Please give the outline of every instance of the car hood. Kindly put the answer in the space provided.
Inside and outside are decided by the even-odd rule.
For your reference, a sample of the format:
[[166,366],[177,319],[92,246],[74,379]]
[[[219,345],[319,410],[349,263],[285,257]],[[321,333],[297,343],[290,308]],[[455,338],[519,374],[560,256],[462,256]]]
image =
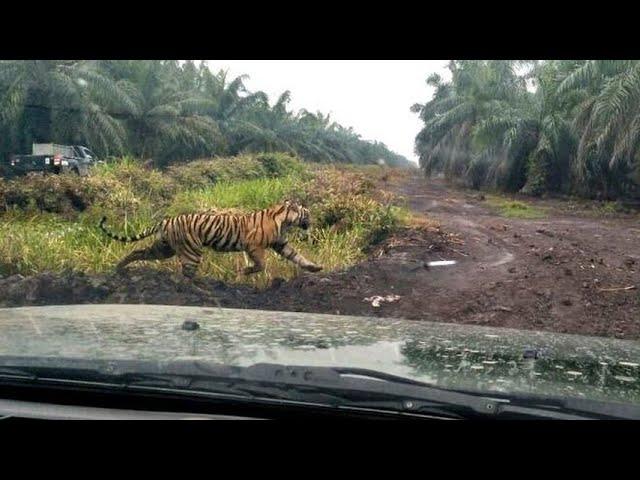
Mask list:
[[[248,366],[260,363],[373,369],[448,388],[579,397],[602,400],[640,403],[640,342],[564,334],[415,321],[291,312],[147,305],[69,305],[57,306],[9,308],[0,309],[0,356],[57,357],[92,359],[169,361],[190,359],[234,366]],[[198,329],[188,331],[182,328],[185,321],[198,323]]]

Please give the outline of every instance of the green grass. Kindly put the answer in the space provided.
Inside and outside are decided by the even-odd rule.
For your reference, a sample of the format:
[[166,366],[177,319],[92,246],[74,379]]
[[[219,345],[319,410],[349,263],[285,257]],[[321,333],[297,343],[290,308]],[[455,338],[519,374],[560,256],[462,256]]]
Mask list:
[[[112,189],[109,197],[98,197],[99,201],[74,217],[68,217],[52,212],[13,209],[0,214],[0,271],[3,275],[18,273],[26,275],[47,271],[58,272],[69,269],[89,273],[112,272],[117,262],[132,250],[149,245],[154,240],[148,239],[132,244],[126,244],[108,239],[96,226],[102,215],[108,216],[108,225],[111,230],[129,235],[139,232],[167,215],[206,210],[212,208],[227,208],[250,211],[269,207],[286,198],[304,197],[318,184],[301,173],[234,181],[223,181],[206,186],[181,189],[171,196],[161,195],[157,186],[167,182],[166,174],[155,172],[146,180],[138,172],[135,182],[127,181],[126,168],[136,173],[136,164],[125,160],[117,171],[114,166],[104,166],[97,175],[114,178],[114,186],[125,185],[120,189]],[[312,214],[312,228],[309,232],[295,231],[288,235],[292,245],[302,254],[328,271],[346,268],[363,258],[366,247],[390,233],[409,218],[406,209],[384,205],[365,194],[340,193],[341,185],[329,195],[316,195],[321,201],[314,200],[310,206]],[[214,277],[229,283],[243,283],[263,288],[275,277],[291,278],[301,273],[297,267],[272,252],[268,252],[265,272],[248,277],[237,273],[250,264],[246,254],[206,251],[198,274]],[[139,263],[161,270],[179,272],[179,264],[175,258],[163,261]]]
[[211,187],[186,190],[178,193],[167,210],[167,214],[172,215],[217,207],[222,208],[234,208],[250,210],[257,210],[267,208],[281,201],[290,195],[295,193],[296,188],[301,188],[298,180],[292,176],[277,178],[265,178],[235,182],[223,182]]
[[[7,233],[0,237],[0,251],[3,255],[0,270],[5,275],[19,273],[27,275],[47,271],[62,271],[68,269],[90,273],[105,273],[113,270],[115,264],[131,251],[150,244],[153,240],[147,239],[131,245],[109,240],[93,225],[61,220],[48,213],[23,218],[1,219],[0,227]],[[322,265],[326,271],[344,268],[355,263],[363,257],[362,249],[366,246],[369,230],[362,224],[343,232],[334,232],[329,228],[313,228],[306,236],[300,232],[291,232],[291,243],[294,248],[311,260]],[[247,256],[243,253],[219,253],[206,250],[199,272],[202,275],[211,276],[230,283],[246,283],[258,287],[265,287],[274,277],[291,278],[300,273],[296,266],[278,256],[273,252],[268,253],[265,272],[247,278],[237,272],[249,265]],[[164,261],[145,262],[148,266],[167,271],[180,271],[176,258]]]
[[1,227],[5,233],[0,238],[0,250],[2,257],[0,268],[4,274],[20,273],[25,274],[32,274],[44,271],[59,271],[68,269],[91,272],[99,272],[107,270],[118,258],[129,250],[128,246],[122,243],[110,242],[93,226],[57,218],[52,214],[43,213],[28,216],[4,215],[0,221]]
[[546,214],[544,209],[522,201],[514,200],[494,195],[489,195],[487,198],[487,204],[494,209],[501,215],[508,218],[531,219],[536,219],[545,218]]

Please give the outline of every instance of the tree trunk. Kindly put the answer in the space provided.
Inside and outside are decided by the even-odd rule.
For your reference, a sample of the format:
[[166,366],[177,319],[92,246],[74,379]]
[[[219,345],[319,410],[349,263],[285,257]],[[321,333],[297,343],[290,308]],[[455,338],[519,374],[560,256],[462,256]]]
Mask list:
[[27,94],[27,101],[24,111],[25,124],[29,133],[28,135],[33,143],[47,143],[51,142],[52,126],[51,97],[49,93],[41,90],[39,91],[30,90]]

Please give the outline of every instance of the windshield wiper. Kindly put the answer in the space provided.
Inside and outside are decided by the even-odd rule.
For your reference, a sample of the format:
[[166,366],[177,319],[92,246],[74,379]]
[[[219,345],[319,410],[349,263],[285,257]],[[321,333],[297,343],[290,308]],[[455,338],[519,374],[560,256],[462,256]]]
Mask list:
[[[272,370],[289,370],[296,379],[295,371],[302,371],[315,376],[313,384],[336,393],[352,392],[351,400],[359,407],[388,407],[395,403],[394,409],[399,411],[419,413],[423,412],[432,413],[436,411],[463,417],[496,418],[525,418],[570,420],[583,419],[640,419],[640,405],[598,401],[571,397],[550,397],[539,395],[510,394],[448,389],[390,374],[373,370],[354,368],[287,367],[275,365],[263,364],[251,368],[262,369],[261,375],[269,375]],[[388,400],[376,401],[371,398],[375,395],[390,396],[398,399],[392,403]],[[362,393],[365,398],[360,398],[358,393]],[[294,380],[294,384],[302,383]]]
[[577,399],[564,399],[472,392],[446,389],[378,371],[353,368],[290,366],[275,364],[258,364],[248,367],[236,367],[197,361],[173,361],[169,362],[88,360],[49,358],[0,357],[0,380],[98,387],[131,391],[163,392],[222,399],[310,406],[339,409],[375,410],[410,415],[443,415],[455,418],[548,418],[567,419],[590,418],[625,418],[640,419],[640,407],[634,405],[614,404]]
[[[31,383],[105,388],[131,391],[151,391],[250,401],[266,402],[331,408],[380,410],[417,414],[427,410],[431,413],[445,413],[438,408],[446,404],[448,414],[455,417],[459,413],[483,412],[487,403],[480,398],[421,385],[413,381],[376,372],[379,377],[372,379],[373,372],[362,379],[366,371],[315,367],[295,367],[272,364],[258,364],[248,367],[235,367],[195,361],[154,362],[146,361],[119,361],[46,358],[0,357],[0,380],[27,382]],[[348,376],[357,375],[357,379]]]

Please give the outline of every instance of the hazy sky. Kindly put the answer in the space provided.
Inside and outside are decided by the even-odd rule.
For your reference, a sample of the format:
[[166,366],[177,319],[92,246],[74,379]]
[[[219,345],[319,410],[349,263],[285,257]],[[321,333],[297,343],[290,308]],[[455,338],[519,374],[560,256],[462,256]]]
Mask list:
[[443,60],[365,60],[341,60],[337,61],[315,60],[206,60],[212,71],[227,70],[232,77],[246,73],[251,77],[245,84],[250,91],[262,90],[267,93],[272,104],[283,91],[290,90],[292,97],[289,107],[295,111],[301,108],[314,112],[319,111],[331,114],[332,119],[346,127],[352,126],[364,139],[382,141],[392,150],[417,162],[413,149],[414,139],[421,126],[418,116],[408,110],[413,103],[423,103],[432,97],[432,88],[426,85],[425,79],[435,71],[447,80],[450,76],[446,66],[449,61]]

